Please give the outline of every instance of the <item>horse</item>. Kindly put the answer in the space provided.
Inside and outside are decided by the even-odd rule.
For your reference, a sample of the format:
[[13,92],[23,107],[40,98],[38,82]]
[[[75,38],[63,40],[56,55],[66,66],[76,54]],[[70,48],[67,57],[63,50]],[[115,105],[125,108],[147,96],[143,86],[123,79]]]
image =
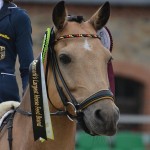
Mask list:
[[110,51],[104,47],[100,39],[97,35],[97,31],[103,28],[106,24],[110,15],[110,7],[109,2],[104,3],[95,13],[91,18],[85,21],[80,17],[73,17],[73,19],[68,18],[67,8],[64,1],[60,1],[55,6],[52,13],[52,18],[54,25],[53,31],[54,39],[52,43],[52,55],[49,48],[45,57],[48,59],[44,59],[44,69],[45,79],[47,86],[47,94],[50,99],[49,104],[54,135],[54,140],[48,139],[43,142],[39,140],[34,141],[34,137],[33,132],[30,96],[30,87],[28,86],[19,106],[17,107],[16,111],[11,118],[12,124],[11,123],[12,133],[9,130],[10,126],[4,126],[0,133],[0,149],[3,150],[56,150],[75,150],[75,139],[77,122],[79,123],[85,132],[86,132],[92,136],[99,136],[104,135],[111,136],[115,134],[117,130],[117,125],[119,117],[119,110],[114,101],[115,99],[110,89],[110,86],[108,78],[107,66],[112,57]]

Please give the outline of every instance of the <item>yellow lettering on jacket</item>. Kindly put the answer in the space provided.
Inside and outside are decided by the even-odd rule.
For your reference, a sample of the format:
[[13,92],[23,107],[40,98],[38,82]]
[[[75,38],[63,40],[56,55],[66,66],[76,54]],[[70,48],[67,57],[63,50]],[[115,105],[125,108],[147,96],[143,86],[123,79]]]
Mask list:
[[8,35],[0,33],[0,37],[10,40],[10,37]]

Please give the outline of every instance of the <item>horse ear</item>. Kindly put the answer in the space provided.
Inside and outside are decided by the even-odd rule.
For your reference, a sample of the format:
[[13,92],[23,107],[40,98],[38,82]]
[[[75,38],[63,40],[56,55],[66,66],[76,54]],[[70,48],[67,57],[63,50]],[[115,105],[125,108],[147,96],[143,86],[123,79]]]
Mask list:
[[110,6],[109,2],[105,2],[98,10],[88,21],[92,24],[95,29],[98,30],[105,26],[109,18],[110,14]]
[[63,1],[59,1],[61,2],[57,3],[53,10],[52,16],[53,22],[56,28],[59,30],[63,28],[67,21],[66,22],[67,18],[66,20],[67,16],[66,18],[67,15],[67,12],[65,6],[65,2]]

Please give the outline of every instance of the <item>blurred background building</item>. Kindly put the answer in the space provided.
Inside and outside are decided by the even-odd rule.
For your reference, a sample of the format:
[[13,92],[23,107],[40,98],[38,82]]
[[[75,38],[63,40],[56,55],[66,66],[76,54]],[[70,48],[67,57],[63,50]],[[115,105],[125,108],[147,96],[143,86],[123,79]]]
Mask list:
[[[131,145],[127,143],[133,140],[134,137],[140,137],[146,148],[138,146],[139,149],[134,145],[135,149],[134,150],[150,150],[150,0],[110,0],[111,8],[111,16],[107,26],[110,30],[112,34],[114,43],[113,54],[113,62],[116,81],[116,103],[120,109],[121,115],[118,127],[119,128],[118,135],[119,136],[120,131],[125,132],[123,139],[126,145],[130,146],[130,148],[125,148],[128,150],[132,150]],[[42,42],[44,33],[47,27],[52,27],[52,19],[51,15],[54,4],[59,0],[15,0],[18,6],[20,6],[27,10],[30,16],[32,24],[33,31],[32,38],[33,36],[34,52],[35,57],[37,57],[41,50]],[[66,0],[66,5],[67,5],[69,14],[83,15],[87,20],[93,14],[104,1],[105,0]],[[110,140],[109,147],[103,149],[106,150],[111,149],[114,145],[113,141],[115,141],[113,137]],[[132,140],[129,138],[127,133],[138,133],[138,135],[132,136]],[[20,79],[18,79],[19,84],[20,86]],[[82,148],[84,149],[88,150],[88,148]],[[140,143],[138,140],[135,142]],[[130,140],[126,142],[128,138]],[[120,147],[118,150],[122,150]],[[116,137],[117,140],[117,134]]]

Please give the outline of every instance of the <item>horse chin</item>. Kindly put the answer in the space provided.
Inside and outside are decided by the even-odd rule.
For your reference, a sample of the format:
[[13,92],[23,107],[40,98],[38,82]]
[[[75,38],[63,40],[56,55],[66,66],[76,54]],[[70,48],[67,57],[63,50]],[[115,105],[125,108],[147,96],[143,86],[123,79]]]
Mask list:
[[101,123],[103,124],[97,124],[96,122],[92,121],[91,122],[91,117],[89,122],[89,120],[84,118],[84,121],[86,126],[89,131],[89,134],[93,136],[102,136],[100,135],[112,136],[116,133],[117,129],[117,127],[115,127],[107,128],[107,124]]
[[117,129],[117,123],[113,123],[109,121],[105,122],[103,122],[100,120],[97,121],[95,118],[90,115],[89,114],[91,113],[86,113],[88,112],[84,113],[84,115],[83,119],[86,126],[89,131],[89,134],[95,136],[102,136],[100,135],[112,136],[116,133]]

